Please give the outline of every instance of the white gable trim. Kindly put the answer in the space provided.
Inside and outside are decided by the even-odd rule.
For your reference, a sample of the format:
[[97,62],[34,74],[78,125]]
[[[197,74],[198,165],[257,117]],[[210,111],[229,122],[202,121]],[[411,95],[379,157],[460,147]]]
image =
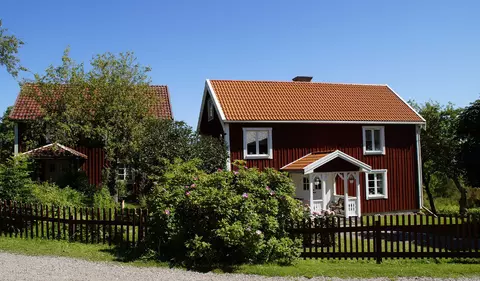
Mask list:
[[419,117],[423,120],[423,123],[426,123],[426,120],[407,102],[399,95],[388,85],[385,85],[389,90],[390,88],[390,92],[391,91],[404,103]]
[[207,95],[210,95],[214,105],[215,111],[219,117],[220,122],[222,126],[224,132],[226,132],[225,127],[225,116],[222,109],[218,99],[212,87],[209,79],[207,79],[205,85],[204,91],[201,104],[198,122],[197,123],[197,131],[199,131],[205,105]]
[[370,166],[359,160],[338,150],[335,151],[320,159],[310,164],[304,168],[304,174],[308,174],[312,173],[315,169],[323,165],[336,158],[340,158],[357,166],[363,170],[364,171],[368,172],[372,170],[371,166]]

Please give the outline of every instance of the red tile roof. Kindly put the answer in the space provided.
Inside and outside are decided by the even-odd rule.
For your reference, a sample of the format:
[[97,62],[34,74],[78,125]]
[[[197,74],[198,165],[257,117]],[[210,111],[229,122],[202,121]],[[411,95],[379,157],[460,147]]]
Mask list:
[[[42,116],[41,110],[37,102],[31,98],[27,96],[27,94],[21,90],[16,100],[13,108],[9,116],[10,119],[15,120],[28,120],[37,118]],[[154,91],[156,99],[153,105],[152,109],[156,117],[161,118],[169,119],[173,119],[168,88],[167,86],[159,86],[153,85],[149,87]],[[25,84],[22,88],[31,86],[33,84]],[[63,87],[59,87],[59,91],[60,89]]]
[[210,80],[210,84],[224,114],[226,121],[357,121],[402,122],[425,122],[422,118],[392,90],[386,85],[341,84],[333,83],[298,82],[258,81]]
[[332,152],[315,152],[306,155],[288,164],[281,168],[281,170],[286,171],[303,171],[304,168],[318,160],[330,154]]

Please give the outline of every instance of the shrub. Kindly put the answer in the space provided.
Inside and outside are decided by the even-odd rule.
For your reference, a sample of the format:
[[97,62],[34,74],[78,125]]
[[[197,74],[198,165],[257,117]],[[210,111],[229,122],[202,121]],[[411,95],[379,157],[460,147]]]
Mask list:
[[41,183],[37,183],[32,185],[33,200],[31,201],[34,203],[46,205],[52,205],[64,207],[78,207],[83,205],[85,201],[85,196],[80,192],[73,189],[69,187],[61,188],[56,185],[52,183],[46,182]]
[[31,170],[29,167],[30,163],[27,157],[18,156],[16,157],[12,157],[7,159],[5,163],[0,164],[0,199],[5,200],[12,200],[24,202],[30,202],[32,198],[32,194],[31,189],[33,183],[31,179]]
[[210,174],[206,174],[198,169],[199,161],[184,162],[177,161],[169,166],[164,174],[157,179],[157,184],[147,203],[152,213],[151,220],[151,228],[148,239],[150,248],[156,250],[159,258],[181,263],[186,266],[198,268],[234,265],[244,263],[254,263],[277,262],[289,264],[299,255],[300,240],[289,238],[286,227],[290,220],[301,218],[303,210],[300,203],[293,198],[294,186],[291,180],[286,174],[270,169],[261,172],[256,169],[248,169],[240,165],[237,172],[220,171]]
[[111,195],[107,187],[102,187],[96,191],[93,196],[93,207],[102,209],[103,208],[107,209],[110,208],[115,208],[117,204]]

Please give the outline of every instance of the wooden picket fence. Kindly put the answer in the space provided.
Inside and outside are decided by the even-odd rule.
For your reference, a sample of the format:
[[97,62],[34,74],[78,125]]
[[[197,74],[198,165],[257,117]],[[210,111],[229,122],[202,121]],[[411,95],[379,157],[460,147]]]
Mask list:
[[86,243],[100,243],[112,245],[112,244],[130,247],[135,247],[144,241],[147,231],[147,225],[148,211],[140,209],[120,209],[76,208],[28,204],[12,202],[0,201],[0,236],[18,237],[25,238],[38,238],[76,241]]
[[480,218],[453,216],[398,215],[387,215],[385,216],[364,216],[360,219],[353,218],[335,217],[297,222],[292,224],[290,230],[291,236],[303,238],[303,250],[301,254],[302,258],[353,259],[375,259],[379,263],[385,258],[480,258]]

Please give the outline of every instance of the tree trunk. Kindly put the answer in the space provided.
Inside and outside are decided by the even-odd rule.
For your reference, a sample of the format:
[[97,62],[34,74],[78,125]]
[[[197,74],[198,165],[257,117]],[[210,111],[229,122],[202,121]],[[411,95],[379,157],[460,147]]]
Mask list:
[[461,195],[459,202],[460,207],[459,209],[460,215],[466,215],[467,209],[467,191],[460,182],[459,178],[455,176],[451,179],[453,180],[455,185],[459,191]]
[[428,198],[431,210],[435,215],[437,215],[437,211],[436,209],[434,200],[433,195],[430,188],[430,181],[431,177],[430,175],[426,177],[425,177],[424,181],[426,193],[427,193]]

